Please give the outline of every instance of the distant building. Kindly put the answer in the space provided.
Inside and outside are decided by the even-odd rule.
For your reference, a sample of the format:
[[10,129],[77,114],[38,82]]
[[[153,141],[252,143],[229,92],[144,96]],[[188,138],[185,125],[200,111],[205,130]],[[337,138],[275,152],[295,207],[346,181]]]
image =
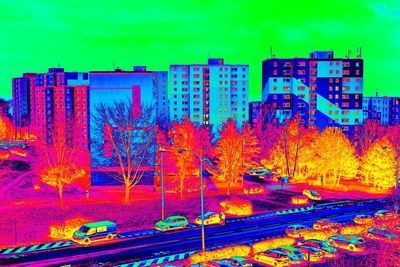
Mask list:
[[260,101],[253,101],[249,103],[249,121],[251,126],[253,127],[256,120],[261,114],[262,108],[262,102]]
[[362,103],[363,93],[363,60],[359,54],[355,59],[347,58],[335,58],[332,51],[319,51],[311,53],[309,58],[271,58],[262,62],[262,104],[271,103],[276,111],[276,119],[278,123],[284,123],[285,119],[291,119],[296,113],[301,119],[303,124],[307,127],[317,126],[321,130],[328,126],[332,126],[341,127],[345,133],[349,133],[359,124],[363,121]]
[[363,113],[364,119],[375,119],[379,120],[382,125],[393,125],[399,123],[400,121],[399,117],[400,113],[400,97],[377,96],[373,96],[369,97],[364,96],[363,101]]
[[213,125],[214,132],[219,128],[221,124],[229,118],[232,118],[238,122],[239,128],[242,123],[249,120],[248,105],[249,73],[249,65],[225,64],[223,59],[209,59],[207,64],[170,65],[170,120],[181,120],[188,117],[194,124],[205,125]]

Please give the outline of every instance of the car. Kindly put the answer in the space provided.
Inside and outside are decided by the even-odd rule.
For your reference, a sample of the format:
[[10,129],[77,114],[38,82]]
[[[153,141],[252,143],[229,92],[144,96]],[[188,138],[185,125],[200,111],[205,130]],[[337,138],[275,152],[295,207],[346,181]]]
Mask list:
[[366,224],[370,224],[373,223],[373,220],[372,216],[363,214],[362,214],[355,216],[354,220],[353,218],[354,223],[362,225]]
[[[210,211],[204,214],[204,225],[219,224],[225,224],[225,214],[222,212],[217,213],[217,212]],[[202,224],[202,220],[201,216],[199,216],[195,219],[194,223],[198,225],[200,225]]]
[[110,221],[97,221],[99,222],[84,223],[79,229],[73,233],[73,241],[83,244],[88,245],[93,242],[96,242],[104,240],[112,240],[117,234],[117,228],[115,223]]
[[393,212],[389,210],[381,210],[377,211],[374,215],[375,218],[381,220],[390,220],[395,218],[395,212]]
[[337,249],[331,246],[326,242],[321,240],[313,239],[307,239],[309,240],[305,240],[298,242],[298,245],[301,245],[314,247],[320,249],[325,252],[325,256],[329,258],[333,258],[337,256]]
[[339,230],[339,229],[341,225],[340,223],[332,221],[328,219],[320,219],[322,220],[318,220],[315,224],[314,222],[313,228],[316,230],[328,230],[326,229],[335,230]]
[[306,195],[309,199],[314,200],[321,200],[321,196],[320,195],[317,191],[313,190],[310,190],[307,189],[303,190],[303,195]]
[[208,262],[203,262],[195,264],[192,264],[189,266],[194,267],[221,267],[221,265],[216,261],[206,261]]
[[186,228],[188,224],[188,220],[183,216],[170,216],[161,221],[158,221],[155,225],[156,230],[162,231],[166,231],[176,229],[182,229]]
[[297,249],[301,251],[304,257],[303,259],[306,261],[315,262],[321,261],[325,256],[326,253],[322,250],[318,248],[311,246],[306,246],[302,245],[304,246],[296,246]]
[[396,241],[398,240],[398,236],[389,231],[388,229],[380,227],[373,227],[375,228],[371,228],[368,230],[367,237],[373,239],[377,240],[392,241],[390,242]]
[[291,262],[296,264],[301,262],[304,258],[304,254],[297,248],[293,246],[288,246],[284,245],[286,246],[281,246],[275,249],[281,251],[287,254],[288,257],[290,258]]
[[271,173],[271,171],[262,167],[255,169],[253,169],[249,170],[249,175],[254,176],[258,176],[260,178],[264,178],[266,174],[267,175]]
[[286,228],[285,232],[288,236],[298,238],[298,237],[302,237],[306,234],[311,232],[315,230],[307,226],[298,224],[293,224],[295,225],[290,225]]
[[357,236],[353,235],[338,235],[334,236],[331,236],[328,240],[328,244],[334,247],[356,252],[365,251],[366,248],[365,241],[362,237]]
[[265,187],[261,186],[251,186],[253,187],[245,188],[244,190],[244,194],[248,194],[246,195],[253,194],[257,194],[264,193],[265,191]]
[[255,254],[254,256],[254,260],[261,263],[268,264],[274,266],[280,267],[289,266],[291,265],[291,261],[288,255],[284,252],[279,250],[273,249],[269,249],[269,250]]
[[230,264],[230,266],[245,267],[251,267],[253,266],[252,262],[247,259],[242,257],[236,256],[237,257],[227,258],[226,258],[221,261],[224,261]]

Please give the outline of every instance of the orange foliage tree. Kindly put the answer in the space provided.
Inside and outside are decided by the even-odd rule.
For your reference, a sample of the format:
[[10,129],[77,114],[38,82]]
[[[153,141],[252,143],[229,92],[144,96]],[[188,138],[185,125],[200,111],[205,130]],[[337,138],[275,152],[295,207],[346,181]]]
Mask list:
[[0,115],[0,140],[7,140],[11,138],[12,136],[12,130],[13,128],[11,123],[9,119],[6,117]]
[[64,123],[57,121],[50,127],[49,137],[51,136],[50,140],[45,141],[37,147],[39,158],[37,166],[39,173],[42,182],[54,187],[58,190],[60,205],[62,207],[64,206],[63,193],[64,187],[77,181],[86,179],[88,176],[88,171],[86,167],[86,162],[82,162],[81,159],[88,159],[86,151],[81,148],[71,139],[74,131],[72,122]]
[[361,155],[365,153],[374,142],[376,140],[386,135],[388,126],[381,124],[379,119],[366,119],[362,124],[357,126],[357,130],[352,131],[350,139],[354,145],[355,145],[356,149]]
[[[267,163],[273,150],[273,148],[278,141],[281,136],[283,127],[278,124],[276,118],[276,111],[274,107],[270,104],[264,104],[258,116],[255,121],[254,125],[254,129],[260,145],[260,154],[261,162],[265,162]],[[268,168],[271,166],[264,166]]]
[[361,161],[362,162],[361,169],[362,179],[361,177],[361,182],[367,186],[372,185],[376,188],[377,187],[385,189],[395,186],[395,152],[392,148],[392,145],[386,137],[384,137],[376,140],[363,155]]
[[211,148],[212,146],[211,141],[212,137],[208,126],[197,127],[189,120],[184,120],[181,122],[174,122],[171,129],[172,143],[170,150],[174,155],[176,165],[178,172],[176,177],[181,199],[185,188],[192,189],[195,185],[199,184],[199,178],[195,178],[195,182],[192,177],[199,177],[199,166],[198,157],[190,151],[199,154],[202,158],[205,156],[210,156],[212,152]]
[[112,150],[112,155],[104,161],[97,163],[101,165],[106,164],[112,167],[116,167],[120,170],[115,173],[107,172],[113,179],[123,184],[125,189],[124,202],[128,203],[130,199],[130,192],[133,187],[137,185],[144,175],[146,170],[143,166],[152,164],[149,161],[155,153],[156,149],[155,110],[153,106],[142,106],[140,112],[138,113],[137,107],[127,102],[115,102],[109,106],[103,103],[96,106],[95,112],[91,115],[96,126],[95,132],[92,135],[92,140],[91,144],[94,152],[91,158],[95,160],[104,158],[96,156],[100,154],[104,155],[104,143],[106,139],[111,144]]
[[309,160],[312,156],[310,152],[310,148],[312,143],[318,135],[318,130],[314,128],[305,129],[301,122],[301,118],[295,117],[283,127],[281,136],[278,140],[273,149],[270,160],[275,167],[276,168],[280,168],[280,175],[291,177],[296,181],[302,181],[308,177],[306,174],[308,167]]
[[248,167],[254,165],[254,160],[258,155],[260,150],[258,145],[258,141],[254,132],[248,125],[244,125],[242,134],[237,130],[236,123],[233,119],[228,119],[223,125],[220,131],[220,139],[217,141],[215,151],[215,156],[217,163],[217,168],[210,170],[216,180],[225,184],[227,189],[227,195],[230,195],[231,188],[235,185],[237,185],[239,180],[242,181],[242,177],[247,170]]
[[350,142],[346,135],[342,133],[341,128],[331,127],[327,127],[316,139],[312,146],[314,152],[314,156],[310,166],[310,170],[316,177],[321,179],[321,185],[325,185],[328,184],[332,186],[339,185],[342,178],[353,179],[355,178],[359,164],[356,155],[354,146]]

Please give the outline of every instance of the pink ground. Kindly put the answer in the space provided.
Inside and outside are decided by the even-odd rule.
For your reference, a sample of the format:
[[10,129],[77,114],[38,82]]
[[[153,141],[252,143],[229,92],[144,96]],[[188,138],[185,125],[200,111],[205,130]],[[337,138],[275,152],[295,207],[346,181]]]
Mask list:
[[[132,231],[142,229],[150,229],[154,227],[154,223],[161,219],[161,198],[160,193],[153,192],[152,187],[139,186],[131,191],[131,204],[122,204],[123,192],[122,187],[96,187],[91,190],[89,199],[86,199],[85,192],[76,188],[68,189],[65,193],[65,199],[66,207],[62,209],[59,205],[57,193],[52,189],[44,186],[39,190],[32,190],[36,180],[26,178],[30,175],[25,175],[21,182],[27,186],[15,188],[11,186],[2,194],[2,206],[0,206],[0,247],[14,247],[15,238],[15,222],[17,235],[17,246],[52,241],[49,237],[50,227],[56,223],[62,224],[67,220],[77,218],[84,218],[90,221],[110,220],[116,222],[120,232]],[[221,210],[219,203],[224,200],[236,198],[252,201],[254,213],[262,213],[273,210],[288,209],[294,207],[290,202],[290,196],[300,194],[304,188],[312,188],[306,185],[296,185],[289,190],[295,193],[285,193],[279,190],[269,191],[263,194],[247,195],[238,194],[228,197],[222,192],[207,192],[205,199],[205,210]],[[191,223],[200,213],[200,201],[198,193],[186,194],[186,198],[180,200],[179,195],[168,193],[165,199],[165,216],[184,214]],[[351,192],[337,192],[316,187],[324,199],[329,198],[347,198],[351,196],[358,199],[362,198],[383,197],[381,195]],[[249,187],[256,184],[247,181],[245,186]]]

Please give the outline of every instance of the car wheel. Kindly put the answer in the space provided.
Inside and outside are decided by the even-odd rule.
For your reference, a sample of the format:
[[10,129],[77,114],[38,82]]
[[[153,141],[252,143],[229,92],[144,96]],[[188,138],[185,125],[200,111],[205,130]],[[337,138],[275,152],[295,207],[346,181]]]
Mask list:
[[350,251],[354,251],[355,250],[355,246],[352,244],[351,243],[348,247],[348,248]]
[[300,233],[299,232],[298,237],[302,237],[302,234]]
[[113,239],[113,235],[112,234],[108,234],[106,237],[107,240],[112,240]]
[[169,231],[167,230],[170,230],[170,228],[171,227],[167,226],[166,225],[165,230]]
[[279,264],[276,262],[274,262],[274,266],[277,266]]
[[253,258],[257,261],[259,261],[259,256],[257,255]]
[[85,238],[83,242],[85,243],[83,244],[89,245],[91,242],[89,238]]
[[183,225],[180,227],[185,228],[188,226],[186,224],[181,224]]

